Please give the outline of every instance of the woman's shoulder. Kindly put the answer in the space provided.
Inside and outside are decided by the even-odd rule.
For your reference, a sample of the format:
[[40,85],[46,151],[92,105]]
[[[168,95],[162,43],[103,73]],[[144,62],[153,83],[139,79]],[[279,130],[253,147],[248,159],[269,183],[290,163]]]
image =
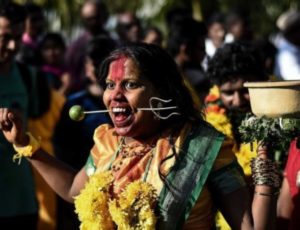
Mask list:
[[111,125],[107,124],[102,124],[95,129],[94,136],[94,145],[92,149],[91,148],[91,153],[93,160],[94,164],[98,167],[100,167],[99,165],[100,163],[102,168],[107,168],[106,166],[117,149],[119,144],[119,139],[117,135],[115,133],[114,129]]
[[114,129],[110,124],[107,123],[99,125],[96,129],[95,129],[93,138],[95,145],[95,146],[103,148],[103,146],[114,146],[114,147],[118,145],[118,139],[119,141],[118,135],[115,134],[115,130]]
[[102,124],[98,126],[95,130],[94,135],[94,137],[99,137],[99,138],[109,135],[114,135],[114,130],[112,126],[110,124],[106,123],[107,124]]
[[109,146],[110,147],[114,149],[115,148],[118,146],[120,140],[120,136],[115,133],[115,129],[114,128],[111,124],[107,123],[99,125],[96,129],[95,129],[93,138],[94,140],[95,146],[101,147],[101,148],[105,147],[105,148]]

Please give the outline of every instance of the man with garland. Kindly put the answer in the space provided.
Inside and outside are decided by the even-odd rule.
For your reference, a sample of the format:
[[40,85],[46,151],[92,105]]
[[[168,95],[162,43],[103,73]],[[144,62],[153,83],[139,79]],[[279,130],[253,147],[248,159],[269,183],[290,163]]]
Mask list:
[[[242,85],[246,82],[253,81],[262,81],[267,80],[267,77],[263,71],[262,63],[257,52],[249,44],[238,42],[233,42],[235,43],[226,44],[216,52],[215,56],[209,61],[208,66],[207,75],[214,85],[209,94],[205,99],[206,105],[206,120],[222,133],[226,135],[226,140],[229,147],[234,146],[233,149],[239,163],[243,169],[248,184],[252,185],[250,162],[250,160],[256,156],[256,146],[250,146],[250,144],[242,144],[238,128],[248,112],[251,112],[250,101],[248,90]],[[223,229],[228,229],[222,219],[217,216],[217,224]]]

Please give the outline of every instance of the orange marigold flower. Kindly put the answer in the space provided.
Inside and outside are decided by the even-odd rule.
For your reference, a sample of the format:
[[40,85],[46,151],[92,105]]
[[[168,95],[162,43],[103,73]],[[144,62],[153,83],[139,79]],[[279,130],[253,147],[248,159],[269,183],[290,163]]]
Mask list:
[[219,98],[219,97],[213,94],[208,94],[205,99],[205,103],[213,102],[218,100]]

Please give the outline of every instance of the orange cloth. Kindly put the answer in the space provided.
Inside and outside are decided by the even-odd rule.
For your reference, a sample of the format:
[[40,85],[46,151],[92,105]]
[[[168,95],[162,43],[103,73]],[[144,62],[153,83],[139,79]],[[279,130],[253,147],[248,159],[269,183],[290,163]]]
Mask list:
[[[61,110],[65,102],[65,97],[60,94],[56,91],[52,90],[51,93],[51,101],[49,110],[39,118],[29,120],[28,130],[32,133],[33,136],[41,138],[41,147],[46,151],[52,155],[54,155],[53,145],[51,140],[55,126],[59,119]],[[53,191],[36,170],[33,170],[35,179],[37,197],[39,205],[39,213],[38,230],[56,230],[56,195]]]
[[[117,193],[130,182],[138,179],[142,179],[145,174],[145,169],[150,157],[152,151],[151,150],[142,157],[137,157],[123,158],[120,154],[114,161],[114,156],[119,148],[121,141],[121,137],[117,136],[109,125],[105,124],[98,127],[95,132],[94,138],[95,144],[91,152],[97,171],[102,172],[110,169],[110,164],[120,166],[120,169],[114,173],[115,181],[115,192]],[[168,138],[170,131],[167,131],[159,136],[154,152],[154,155],[152,160],[147,178],[147,182],[151,183],[156,189],[159,194],[164,184],[159,175],[159,171],[165,175],[167,174],[175,162],[175,156],[166,161],[161,165],[162,160],[173,153],[170,149]],[[214,223],[214,212],[211,194],[206,185],[205,185],[197,202],[191,211],[190,216],[183,229],[210,229]],[[212,170],[216,170],[232,162],[235,158],[230,148],[225,147],[224,151],[220,151]],[[176,153],[180,154],[179,150],[182,146],[185,139],[190,130],[190,126],[186,125],[181,131],[179,136],[175,142]],[[118,164],[122,161],[122,165]]]

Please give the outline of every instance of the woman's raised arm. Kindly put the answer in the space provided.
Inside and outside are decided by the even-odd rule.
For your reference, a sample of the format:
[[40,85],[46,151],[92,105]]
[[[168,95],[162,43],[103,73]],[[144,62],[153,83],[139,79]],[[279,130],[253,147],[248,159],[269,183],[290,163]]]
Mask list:
[[73,202],[73,197],[79,194],[79,192],[83,187],[88,178],[85,172],[84,168],[78,172],[62,162],[48,154],[40,148],[39,141],[24,131],[24,126],[21,115],[16,112],[6,108],[0,108],[0,127],[6,139],[11,143],[12,143],[17,153],[13,158],[21,158],[26,155],[32,164],[54,191],[64,199],[70,202]]

